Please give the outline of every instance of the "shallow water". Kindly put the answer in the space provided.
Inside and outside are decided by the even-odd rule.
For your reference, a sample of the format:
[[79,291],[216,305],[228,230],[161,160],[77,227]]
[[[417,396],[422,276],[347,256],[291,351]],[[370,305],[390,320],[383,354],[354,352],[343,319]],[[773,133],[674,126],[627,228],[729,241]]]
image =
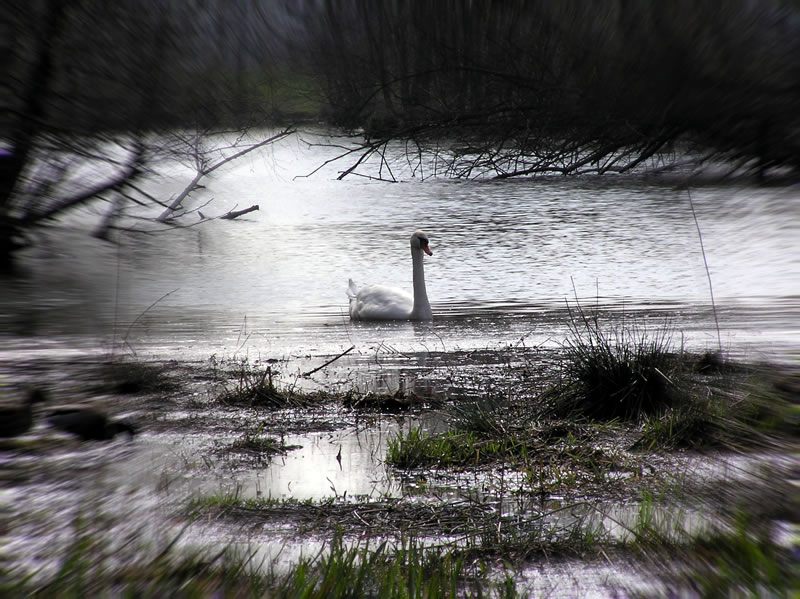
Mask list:
[[[282,142],[216,173],[190,200],[209,216],[258,203],[262,209],[234,221],[217,221],[155,234],[127,233],[118,247],[86,236],[98,218],[91,207],[74,212],[65,226],[41,233],[34,248],[22,254],[21,278],[3,280],[0,301],[1,351],[39,351],[121,347],[141,354],[196,359],[237,352],[268,359],[335,354],[352,345],[365,352],[380,344],[403,352],[484,348],[525,338],[530,345],[563,340],[569,320],[566,302],[615,311],[669,318],[695,348],[717,346],[703,256],[686,193],[669,185],[622,177],[490,182],[417,179],[395,165],[404,182],[390,183],[351,178],[335,182],[337,164],[304,178],[332,152],[325,148],[309,148],[296,139]],[[800,315],[800,187],[762,187],[726,184],[701,186],[691,191],[713,283],[724,350],[797,358]],[[418,227],[429,232],[434,255],[426,259],[426,279],[435,317],[433,324],[351,324],[347,317],[346,284],[350,276],[360,284],[378,282],[411,289],[408,237]],[[157,197],[168,198],[190,180],[192,172],[178,165],[163,165],[164,177],[154,177],[145,187]],[[195,225],[197,215],[188,215],[184,222]],[[140,229],[146,226],[133,219],[128,225]]]
[[[329,154],[289,140],[222,171],[192,198],[208,216],[258,203],[262,210],[233,221],[218,221],[155,233],[125,233],[116,247],[86,235],[97,216],[91,209],[79,209],[63,226],[36,234],[37,245],[22,255],[21,276],[0,281],[0,366],[8,384],[37,381],[43,365],[112,353],[206,365],[210,357],[275,365],[279,384],[347,391],[411,391],[423,396],[469,397],[482,393],[488,380],[501,380],[507,365],[539,360],[538,348],[556,349],[567,336],[577,302],[609,323],[632,322],[653,332],[671,326],[674,344],[701,351],[718,346],[702,252],[686,195],[669,185],[629,178],[488,182],[407,179],[397,184],[356,179],[335,182],[335,168],[301,179]],[[227,463],[212,447],[233,442],[252,421],[249,414],[219,414],[220,428],[213,434],[148,432],[149,413],[125,405],[145,431],[134,443],[88,448],[58,441],[43,464],[38,457],[4,457],[0,465],[11,476],[33,479],[0,496],[0,529],[33,499],[48,508],[12,538],[12,549],[35,537],[43,555],[54,538],[69,540],[74,521],[88,501],[117,514],[158,514],[148,525],[152,535],[164,534],[171,507],[198,493],[236,492],[242,496],[305,499],[364,496],[417,497],[434,492],[435,498],[473,496],[486,481],[483,475],[421,482],[393,473],[383,465],[387,439],[398,430],[419,422],[418,418],[353,419],[352,415],[333,415],[335,430],[287,431],[283,442],[301,447],[262,465]],[[723,348],[740,357],[796,363],[800,355],[800,256],[797,251],[800,189],[706,184],[691,191],[713,282]],[[426,278],[435,316],[432,323],[351,323],[347,316],[346,279],[411,287],[408,235],[419,227],[429,232],[434,255],[426,259]],[[178,192],[193,174],[174,164],[148,183],[148,191],[164,199]],[[610,505],[597,522],[612,529],[616,521],[635,522],[639,507]],[[599,580],[612,575],[595,566],[576,566],[566,575]],[[300,376],[351,347],[352,351],[309,377]],[[214,524],[193,532],[190,540],[213,538]],[[50,473],[77,472],[75,480],[51,480]],[[175,411],[169,416],[190,421],[197,413]],[[283,547],[260,540],[270,555]],[[69,385],[55,377],[50,386]],[[300,542],[315,551],[318,542]]]

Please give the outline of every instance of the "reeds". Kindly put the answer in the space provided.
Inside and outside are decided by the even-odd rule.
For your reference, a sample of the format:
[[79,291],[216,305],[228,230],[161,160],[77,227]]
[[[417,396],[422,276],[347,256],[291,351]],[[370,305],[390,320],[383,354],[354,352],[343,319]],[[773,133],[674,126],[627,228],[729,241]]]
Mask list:
[[[222,404],[271,409],[278,409],[303,406],[313,402],[313,395],[299,393],[293,390],[279,389],[274,380],[279,376],[279,372],[273,370],[271,366],[262,367],[252,364],[246,359],[234,360],[233,366],[226,369],[221,373],[215,372],[222,386],[217,398]],[[223,364],[213,361],[212,366],[217,371]]]
[[653,331],[633,323],[611,326],[601,322],[599,315],[588,316],[579,306],[577,315],[572,312],[571,335],[562,345],[562,356],[556,382],[546,397],[548,410],[553,414],[564,417],[583,417],[599,420],[637,420],[645,416],[661,412],[686,398],[686,360],[682,350],[673,349],[671,328],[666,324]]

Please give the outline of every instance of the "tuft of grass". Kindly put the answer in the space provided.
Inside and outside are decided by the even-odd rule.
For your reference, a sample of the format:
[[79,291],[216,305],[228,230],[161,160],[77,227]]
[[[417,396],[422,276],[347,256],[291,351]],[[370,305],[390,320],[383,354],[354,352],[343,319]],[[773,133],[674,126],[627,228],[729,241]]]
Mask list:
[[0,595],[12,597],[178,597],[261,597],[268,593],[271,580],[261,574],[250,556],[240,557],[230,546],[211,554],[197,550],[178,551],[175,545],[180,535],[159,552],[141,542],[135,546],[126,545],[121,553],[112,538],[100,530],[90,530],[79,517],[75,523],[75,536],[64,549],[59,566],[55,573],[43,579],[40,574],[32,573],[15,578],[16,573],[6,573],[0,581]]
[[780,371],[769,374],[757,368],[754,372],[713,374],[714,378],[704,382],[705,397],[695,397],[646,420],[640,437],[631,449],[700,449],[721,447],[740,450],[767,446],[780,439],[796,439],[800,417],[800,395],[794,389],[797,382],[793,374]]
[[441,597],[478,596],[517,597],[518,593],[508,575],[501,581],[492,581],[485,577],[486,566],[479,562],[468,563],[460,552],[435,548],[426,548],[413,540],[394,545],[384,542],[373,550],[367,545],[360,547],[347,547],[338,534],[331,544],[316,557],[302,560],[295,568],[274,590],[274,597],[340,598],[351,597],[377,597],[393,599],[416,599]]
[[558,379],[547,395],[548,409],[557,415],[568,417],[585,417],[598,420],[637,420],[645,416],[660,413],[687,400],[691,386],[688,380],[688,364],[683,351],[674,351],[672,344],[672,332],[668,324],[652,332],[633,323],[609,328],[602,326],[598,315],[588,316],[580,310],[578,319],[573,315],[570,337],[563,343],[563,355],[559,366]]
[[800,422],[800,369],[787,370],[789,369],[770,370],[762,368],[757,368],[743,381],[741,397],[734,400],[732,406],[741,424],[761,434],[787,437],[796,439]]
[[262,435],[263,423],[254,429],[246,431],[242,436],[231,444],[228,449],[235,452],[244,453],[262,458],[266,457],[269,458],[277,454],[284,454],[291,450],[300,448],[300,446],[294,445],[287,445],[282,437],[279,439],[274,437]]
[[420,467],[464,467],[484,464],[511,458],[523,458],[528,455],[526,444],[512,437],[497,439],[488,439],[482,438],[474,432],[452,430],[442,433],[430,434],[417,427],[413,427],[405,435],[401,432],[388,440],[386,463],[401,469],[410,469]]
[[645,421],[643,432],[630,448],[634,450],[673,449],[697,449],[715,447],[723,445],[724,430],[713,405],[709,403],[704,404],[696,402],[672,409],[672,407],[659,415],[650,417]]
[[219,401],[226,404],[277,409],[302,406],[311,402],[313,397],[289,390],[279,390],[275,384],[275,380],[280,375],[269,366],[262,368],[252,365],[247,359],[237,360],[232,369],[221,377],[223,389],[219,396]]
[[156,393],[166,393],[178,391],[183,387],[178,381],[169,375],[169,365],[161,363],[152,363],[123,359],[119,359],[103,363],[101,370],[104,380],[103,385],[107,387],[113,392],[121,394]]
[[686,576],[702,597],[722,597],[741,596],[764,597],[797,597],[800,592],[800,579],[796,556],[788,548],[778,545],[771,537],[770,527],[739,515],[732,530],[699,538],[689,547],[691,570]]
[[299,446],[293,445],[288,445],[281,439],[273,437],[261,435],[259,431],[245,433],[241,438],[232,443],[229,449],[233,451],[245,453],[262,457],[269,457],[279,454],[284,454],[290,450],[299,448]]
[[381,597],[403,599],[467,596],[517,597],[517,593],[508,574],[503,582],[494,582],[481,575],[488,569],[480,562],[468,562],[461,552],[437,548],[426,548],[414,540],[402,541],[397,545],[384,542],[374,549],[368,544],[347,546],[339,532],[317,555],[303,558],[285,572],[254,562],[254,552],[247,555],[228,546],[212,554],[176,548],[174,541],[155,556],[148,550],[129,560],[121,560],[109,550],[107,541],[98,533],[83,532],[78,534],[66,550],[57,573],[46,580],[34,582],[31,576],[14,580],[12,575],[0,581],[0,591],[6,596],[57,597],[237,597],[318,598]]
[[474,433],[481,438],[500,438],[508,436],[510,430],[509,415],[514,412],[503,400],[496,397],[485,397],[479,399],[454,403],[450,409],[449,422],[455,430]]
[[210,510],[216,510],[223,513],[233,510],[243,509],[248,510],[262,510],[277,507],[287,507],[305,505],[313,505],[313,500],[309,499],[302,501],[292,498],[254,497],[241,497],[241,491],[238,487],[234,490],[194,497],[187,502],[186,513],[193,514]]

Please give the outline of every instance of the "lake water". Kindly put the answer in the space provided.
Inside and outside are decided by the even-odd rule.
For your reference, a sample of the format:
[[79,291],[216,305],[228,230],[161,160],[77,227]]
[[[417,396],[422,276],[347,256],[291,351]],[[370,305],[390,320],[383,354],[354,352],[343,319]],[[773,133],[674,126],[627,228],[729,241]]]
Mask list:
[[[155,228],[130,214],[124,225],[151,232],[126,232],[116,246],[89,236],[104,206],[81,208],[55,227],[35,234],[36,245],[21,255],[19,276],[0,280],[0,373],[11,388],[71,360],[106,352],[188,362],[244,357],[254,360],[280,360],[284,381],[343,389],[362,386],[392,390],[410,383],[425,396],[445,379],[451,390],[475,373],[481,381],[506,362],[509,348],[558,347],[567,337],[576,298],[587,311],[599,311],[606,323],[626,321],[657,330],[670,323],[676,341],[699,351],[718,347],[703,254],[685,190],[635,177],[460,182],[443,179],[420,180],[398,157],[393,167],[400,184],[352,177],[336,182],[337,164],[304,178],[334,154],[330,148],[311,147],[294,137],[218,171],[185,205],[211,217],[258,203],[261,209],[237,220],[201,222],[197,213],[186,216],[183,228]],[[158,537],[173,529],[174,506],[196,493],[224,490],[250,496],[310,499],[365,495],[413,497],[424,492],[383,464],[388,436],[419,422],[421,417],[343,418],[334,428],[287,433],[286,442],[303,446],[256,468],[226,465],[217,447],[236,440],[254,423],[248,410],[216,413],[223,425],[202,434],[194,429],[200,406],[171,405],[163,410],[186,425],[160,433],[146,403],[130,415],[143,429],[135,444],[69,446],[39,422],[34,432],[56,448],[31,458],[6,451],[0,466],[21,481],[0,497],[0,528],[14,529],[7,553],[43,563],[70,537],[75,515],[96,504],[120,516],[119,530]],[[741,357],[796,363],[800,355],[800,236],[800,187],[759,187],[740,184],[694,186],[692,193],[714,287],[723,349]],[[411,290],[410,233],[423,228],[430,237],[433,256],[425,258],[426,279],[435,319],[430,323],[350,323],[346,294],[347,280],[391,284]],[[604,588],[628,570],[616,566],[610,572],[577,562],[560,571],[534,571],[540,581],[554,575],[553,589],[594,580]],[[148,192],[165,201],[180,192],[193,176],[192,170],[169,163],[145,184]],[[317,541],[271,539],[257,538],[261,550],[293,555],[292,548],[317,548]],[[241,541],[241,529],[228,534],[212,524],[193,533],[203,543]],[[458,486],[425,484],[440,502],[446,493],[471,495],[483,478]],[[292,379],[292,373],[313,369],[352,346],[352,351],[308,380]],[[30,505],[49,506],[35,518],[27,517]],[[56,395],[71,383],[56,376]],[[340,418],[323,409],[320,418]]]
[[[377,352],[491,348],[525,339],[526,344],[559,344],[568,333],[567,301],[574,307],[576,294],[583,306],[669,321],[691,347],[704,350],[717,345],[705,266],[686,191],[634,177],[493,181],[422,180],[398,158],[393,171],[402,181],[394,184],[357,177],[334,180],[345,164],[333,164],[305,177],[335,153],[332,148],[308,146],[325,139],[306,135],[281,142],[219,170],[185,204],[211,217],[258,203],[260,210],[233,221],[215,220],[201,224],[195,213],[182,220],[195,226],[152,233],[125,233],[117,246],[87,236],[104,206],[76,210],[62,226],[36,234],[36,246],[21,256],[22,277],[2,281],[0,351],[11,354],[112,349],[123,341],[139,355],[191,360],[244,352],[253,357],[287,359],[334,355],[355,344],[354,356]],[[800,187],[761,187],[739,183],[695,186],[692,195],[711,273],[724,349],[753,358],[797,359],[800,327]],[[354,324],[349,322],[345,289],[350,276],[359,284],[382,283],[412,289],[408,237],[417,228],[428,232],[434,254],[425,261],[427,284],[435,319],[432,324]],[[169,163],[145,187],[165,202],[191,181],[192,170]],[[132,219],[130,227],[153,228]]]

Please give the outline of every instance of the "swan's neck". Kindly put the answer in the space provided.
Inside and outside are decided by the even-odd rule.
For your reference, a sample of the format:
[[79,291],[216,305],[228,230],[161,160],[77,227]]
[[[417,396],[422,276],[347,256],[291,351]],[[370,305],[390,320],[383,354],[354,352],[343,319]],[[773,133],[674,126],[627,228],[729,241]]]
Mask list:
[[432,318],[432,314],[431,309],[427,295],[424,276],[423,253],[422,249],[416,249],[412,248],[413,278],[413,291],[414,303],[411,315],[411,319],[428,320]]

